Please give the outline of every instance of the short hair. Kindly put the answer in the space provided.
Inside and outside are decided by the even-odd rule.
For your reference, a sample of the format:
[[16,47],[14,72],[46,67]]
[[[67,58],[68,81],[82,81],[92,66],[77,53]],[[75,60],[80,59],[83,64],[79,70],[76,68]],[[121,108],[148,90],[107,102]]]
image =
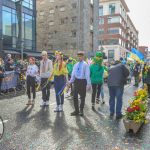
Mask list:
[[48,51],[42,51],[42,53],[40,54],[44,55],[48,55],[47,52]]

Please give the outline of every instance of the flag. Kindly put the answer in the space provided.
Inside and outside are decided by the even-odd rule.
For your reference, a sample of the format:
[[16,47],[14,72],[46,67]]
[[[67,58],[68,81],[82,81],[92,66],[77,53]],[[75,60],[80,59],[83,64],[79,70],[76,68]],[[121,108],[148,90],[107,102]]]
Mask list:
[[142,53],[138,50],[134,48],[131,49],[133,50],[131,50],[133,54],[137,55],[139,58],[139,59],[144,61],[144,57],[143,53]]

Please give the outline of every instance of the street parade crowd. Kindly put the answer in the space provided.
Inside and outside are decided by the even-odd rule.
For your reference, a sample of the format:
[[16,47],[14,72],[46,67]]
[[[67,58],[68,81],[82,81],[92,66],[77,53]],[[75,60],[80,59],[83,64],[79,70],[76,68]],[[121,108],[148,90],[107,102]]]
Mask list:
[[25,74],[25,78],[26,92],[28,97],[28,101],[26,105],[34,105],[36,101],[36,92],[39,88],[42,92],[41,105],[40,103],[40,107],[49,106],[50,96],[50,90],[53,83],[55,91],[56,99],[56,107],[54,112],[62,112],[64,103],[64,93],[69,91],[70,96],[73,98],[74,104],[74,110],[71,114],[71,116],[84,115],[84,108],[86,96],[87,91],[92,90],[91,97],[91,106],[92,110],[95,110],[95,104],[99,104],[100,102],[103,104],[105,103],[104,96],[104,83],[106,82],[108,86],[109,91],[109,95],[110,117],[116,115],[116,119],[122,118],[122,110],[123,100],[124,86],[132,81],[132,78],[134,78],[135,82],[134,86],[139,87],[139,83],[142,81],[143,85],[147,84],[149,96],[150,96],[150,68],[148,63],[143,63],[136,61],[132,62],[126,61],[122,59],[108,63],[103,63],[103,53],[99,52],[96,52],[95,56],[87,61],[85,61],[85,56],[84,52],[80,51],[77,54],[77,59],[69,58],[66,60],[63,59],[63,54],[59,51],[55,51],[55,60],[53,61],[49,59],[46,51],[42,51],[41,56],[42,57],[41,61],[37,61],[34,57],[30,57],[26,62],[18,59],[14,61],[10,53],[4,58],[0,58],[0,95],[4,95],[7,91],[3,91],[1,88],[2,83],[5,77],[5,72],[10,71],[15,71],[22,70],[18,72],[21,74],[23,70]]

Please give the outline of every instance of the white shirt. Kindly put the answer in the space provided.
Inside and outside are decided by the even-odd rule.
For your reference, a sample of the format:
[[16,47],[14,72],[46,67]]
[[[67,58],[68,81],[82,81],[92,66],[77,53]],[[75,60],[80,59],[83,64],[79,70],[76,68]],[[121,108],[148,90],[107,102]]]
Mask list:
[[35,64],[33,65],[28,65],[26,73],[26,76],[29,76],[36,77],[38,73],[38,68]]
[[75,79],[86,79],[87,80],[87,84],[90,85],[91,84],[90,75],[90,70],[89,65],[84,61],[80,61],[82,62],[79,62],[74,65],[70,81],[70,83],[73,83]]

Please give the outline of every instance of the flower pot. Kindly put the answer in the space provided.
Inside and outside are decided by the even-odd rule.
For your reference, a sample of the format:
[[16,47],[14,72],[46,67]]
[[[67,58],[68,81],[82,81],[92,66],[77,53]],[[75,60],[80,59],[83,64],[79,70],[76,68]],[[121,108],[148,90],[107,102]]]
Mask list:
[[143,123],[136,123],[135,121],[126,119],[123,119],[123,122],[127,132],[129,132],[129,130],[131,130],[135,133],[137,133],[140,128],[141,127]]

